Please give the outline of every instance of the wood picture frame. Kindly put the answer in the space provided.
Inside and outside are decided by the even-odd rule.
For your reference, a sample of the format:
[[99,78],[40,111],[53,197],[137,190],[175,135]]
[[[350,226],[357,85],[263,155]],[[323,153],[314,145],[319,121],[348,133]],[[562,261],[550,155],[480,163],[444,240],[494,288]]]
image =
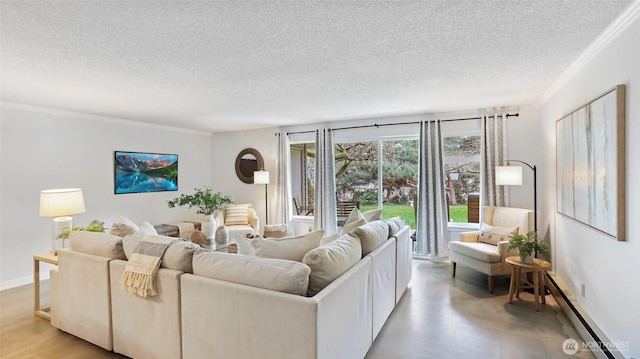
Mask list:
[[626,240],[625,181],[625,128],[626,108],[625,104],[626,90],[625,85],[618,85],[556,121],[556,210],[560,214],[578,221],[619,241]]

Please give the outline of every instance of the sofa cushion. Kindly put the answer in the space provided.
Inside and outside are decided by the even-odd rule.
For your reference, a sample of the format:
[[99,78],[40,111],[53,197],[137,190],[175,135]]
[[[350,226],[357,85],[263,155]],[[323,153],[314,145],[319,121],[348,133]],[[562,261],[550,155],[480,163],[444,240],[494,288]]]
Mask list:
[[299,262],[280,259],[265,258],[217,252],[200,252],[193,256],[193,264],[194,274],[210,278],[287,293],[304,296],[307,292],[311,269],[305,264]]
[[384,221],[388,224],[389,228],[389,237],[390,237],[396,234],[399,230],[403,228],[405,224],[405,221],[403,217],[393,217],[386,220]]
[[119,236],[100,232],[78,231],[71,231],[70,236],[69,235],[71,249],[77,251],[104,257],[119,259],[125,259],[125,253],[123,249],[123,238]]
[[227,205],[225,208],[225,225],[249,225],[248,213],[251,206],[250,204],[242,204],[240,205]]
[[133,234],[139,230],[139,227],[133,222],[127,218],[121,216],[117,216],[114,220],[110,229],[109,234],[117,235],[118,236],[123,237],[127,235]]
[[251,244],[250,239],[247,238],[242,236],[239,236],[235,238],[238,249],[238,254],[246,255],[255,256],[255,252],[252,245]]
[[[195,252],[200,250],[200,246],[191,242],[182,240],[178,240],[167,248],[162,258],[161,267],[181,271],[188,273],[192,273],[192,259]],[[123,238],[123,245],[127,261],[131,256],[144,236],[134,235],[129,235]]]
[[382,219],[382,213],[383,209],[381,208],[377,208],[379,209],[370,210],[363,213],[363,217],[369,222]]
[[318,231],[309,232],[300,236],[275,239],[252,239],[250,242],[254,250],[256,256],[260,257],[286,259],[297,261],[301,261],[307,252],[314,248],[318,247],[322,238],[324,235],[324,230],[316,230]]
[[518,227],[506,227],[492,226],[486,223],[482,223],[478,239],[479,242],[495,245],[500,241],[509,240],[509,236],[513,233],[518,233]]
[[389,238],[389,227],[387,223],[381,220],[367,223],[353,230],[352,233],[358,236],[360,240],[362,249],[362,256],[365,256],[374,250],[386,240]]
[[312,296],[318,293],[328,285],[344,273],[361,259],[361,250],[360,240],[356,237],[346,233],[330,243],[323,245],[308,252],[301,261],[311,268],[311,273],[309,276],[309,288],[306,296]]
[[449,250],[484,262],[497,263],[501,261],[501,256],[497,249],[497,246],[485,243],[479,242],[466,242],[453,241],[449,242]]

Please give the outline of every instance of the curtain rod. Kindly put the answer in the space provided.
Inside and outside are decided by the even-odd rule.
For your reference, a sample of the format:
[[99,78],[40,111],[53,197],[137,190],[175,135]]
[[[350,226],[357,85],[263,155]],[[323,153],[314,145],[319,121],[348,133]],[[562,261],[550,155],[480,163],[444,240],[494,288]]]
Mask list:
[[[367,128],[372,127],[391,126],[400,125],[417,124],[421,121],[414,121],[412,122],[394,123],[365,125],[345,127],[330,129],[333,131],[350,129]],[[441,120],[441,122],[451,122],[458,121],[475,120],[479,120],[484,117],[470,117],[468,118],[446,119]],[[292,134],[296,134],[311,133],[316,132],[316,130],[309,130],[307,131],[289,132],[285,133],[288,135]],[[513,114],[507,114],[503,116],[510,117],[519,117],[519,113],[515,113]],[[502,117],[503,115],[497,115],[498,117]]]

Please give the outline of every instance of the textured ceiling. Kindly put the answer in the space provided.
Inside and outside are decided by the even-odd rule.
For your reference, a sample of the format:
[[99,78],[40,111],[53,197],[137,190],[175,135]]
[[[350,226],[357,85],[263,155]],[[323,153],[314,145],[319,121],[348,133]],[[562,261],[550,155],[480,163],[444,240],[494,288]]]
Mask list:
[[604,29],[630,4],[630,0],[513,1],[479,0],[293,2],[287,1],[1,1],[0,66],[2,100],[206,131],[218,131],[407,114],[467,110],[533,104]]

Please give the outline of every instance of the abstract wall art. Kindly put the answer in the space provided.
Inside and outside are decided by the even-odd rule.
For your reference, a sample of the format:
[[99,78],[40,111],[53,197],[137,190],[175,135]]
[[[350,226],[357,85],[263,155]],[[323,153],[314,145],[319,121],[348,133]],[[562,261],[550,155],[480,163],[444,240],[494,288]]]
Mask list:
[[557,212],[587,225],[619,241],[625,241],[625,85],[618,85],[557,121],[556,126],[556,186]]

